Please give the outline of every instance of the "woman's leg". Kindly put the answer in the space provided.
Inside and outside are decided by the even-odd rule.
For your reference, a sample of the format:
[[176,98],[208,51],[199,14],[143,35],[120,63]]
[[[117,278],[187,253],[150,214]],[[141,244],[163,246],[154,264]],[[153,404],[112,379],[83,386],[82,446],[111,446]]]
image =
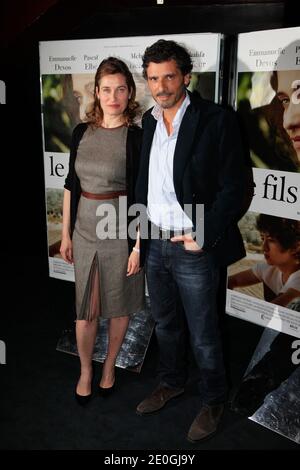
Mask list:
[[81,369],[81,374],[77,385],[76,392],[80,395],[88,395],[91,393],[92,371],[92,360],[98,325],[98,319],[91,320],[93,321],[79,320],[76,321],[76,332],[77,346],[80,359]]
[[87,317],[90,320],[77,320],[76,325],[76,333],[77,345],[81,366],[81,375],[78,382],[76,392],[80,395],[89,395],[91,392],[92,370],[92,360],[98,325],[98,318],[100,311],[100,299],[99,276],[99,271],[95,257],[91,269],[91,279],[90,283],[91,287],[87,303],[88,310]]
[[109,328],[108,349],[106,358],[103,366],[102,377],[99,385],[103,388],[109,388],[114,385],[115,375],[114,369],[115,367],[115,362],[123,342],[127,329],[129,322],[129,316],[121,316],[123,317],[112,318],[110,319]]

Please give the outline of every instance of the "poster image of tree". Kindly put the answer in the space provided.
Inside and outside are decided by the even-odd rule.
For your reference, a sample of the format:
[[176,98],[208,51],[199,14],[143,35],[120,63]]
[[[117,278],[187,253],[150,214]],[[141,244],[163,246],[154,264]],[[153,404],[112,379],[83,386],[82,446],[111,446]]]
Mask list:
[[56,256],[60,256],[59,251],[60,244],[61,240],[62,222],[62,213],[63,193],[63,189],[52,189],[48,188],[46,192],[47,210],[47,224],[48,240],[49,256],[52,257]]
[[42,75],[43,114],[44,134],[45,150],[51,152],[60,152],[65,153],[69,152],[70,139],[73,128],[81,121],[85,120],[85,111],[89,105],[93,100],[94,74],[62,74],[58,75]]

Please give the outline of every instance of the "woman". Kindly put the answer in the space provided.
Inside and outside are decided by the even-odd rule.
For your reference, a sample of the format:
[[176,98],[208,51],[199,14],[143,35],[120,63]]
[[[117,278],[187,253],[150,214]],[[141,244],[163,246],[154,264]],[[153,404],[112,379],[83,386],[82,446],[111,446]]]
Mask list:
[[[139,268],[139,240],[123,239],[118,234],[127,233],[127,220],[119,214],[119,201],[127,195],[127,207],[134,203],[134,190],[137,173],[142,130],[133,124],[139,106],[135,101],[136,89],[132,75],[125,63],[118,59],[110,57],[101,62],[95,76],[94,94],[95,98],[91,111],[87,113],[87,122],[79,124],[73,131],[70,156],[69,173],[66,179],[64,194],[62,240],[60,252],[64,260],[70,263],[74,260],[76,293],[76,337],[81,366],[81,374],[74,394],[78,402],[83,405],[91,399],[92,371],[92,360],[98,322],[98,317],[109,318],[109,333],[107,355],[104,363],[99,389],[99,394],[106,395],[114,388],[115,374],[114,370],[116,359],[126,333],[130,316],[143,308],[144,296],[143,275]],[[100,220],[99,215],[108,215],[109,228],[116,220],[116,227],[108,233],[105,227],[105,217]]]
[[263,251],[266,262],[256,264],[253,268],[236,274],[229,277],[228,282],[228,288],[231,289],[253,285],[259,282],[264,282],[265,300],[282,306],[286,306],[294,299],[300,296],[300,222],[293,220],[261,214],[257,220],[257,227],[261,234],[263,245]]

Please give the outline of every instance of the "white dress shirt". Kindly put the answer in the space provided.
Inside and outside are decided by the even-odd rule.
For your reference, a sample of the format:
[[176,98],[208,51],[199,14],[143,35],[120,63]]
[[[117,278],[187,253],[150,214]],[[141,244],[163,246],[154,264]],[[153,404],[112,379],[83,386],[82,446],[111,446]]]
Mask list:
[[192,228],[193,225],[191,220],[185,213],[181,207],[177,199],[174,187],[173,178],[173,165],[174,155],[179,129],[185,112],[191,101],[187,93],[186,96],[175,116],[172,123],[173,131],[169,136],[163,118],[163,109],[157,104],[153,107],[152,114],[157,121],[156,129],[153,138],[150,154],[148,189],[148,203],[147,210],[148,218],[156,225],[166,230],[183,230]]

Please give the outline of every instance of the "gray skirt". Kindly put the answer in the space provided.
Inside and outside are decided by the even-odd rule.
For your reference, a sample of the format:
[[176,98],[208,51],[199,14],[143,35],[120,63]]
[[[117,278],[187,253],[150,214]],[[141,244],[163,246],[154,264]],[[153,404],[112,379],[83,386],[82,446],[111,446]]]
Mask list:
[[[116,216],[116,233],[123,230],[118,215],[118,199],[101,201],[87,199],[81,196],[79,204],[73,239],[73,253],[75,273],[76,299],[76,314],[78,320],[92,320],[97,317],[110,318],[133,315],[144,309],[144,274],[143,269],[137,274],[126,277],[129,252],[127,239],[114,238],[100,239],[96,231],[103,226],[103,218],[95,216],[101,211],[100,205],[105,204],[102,208],[104,213],[109,204],[115,210]],[[108,222],[112,219],[108,217]],[[115,233],[113,228],[111,233]]]

